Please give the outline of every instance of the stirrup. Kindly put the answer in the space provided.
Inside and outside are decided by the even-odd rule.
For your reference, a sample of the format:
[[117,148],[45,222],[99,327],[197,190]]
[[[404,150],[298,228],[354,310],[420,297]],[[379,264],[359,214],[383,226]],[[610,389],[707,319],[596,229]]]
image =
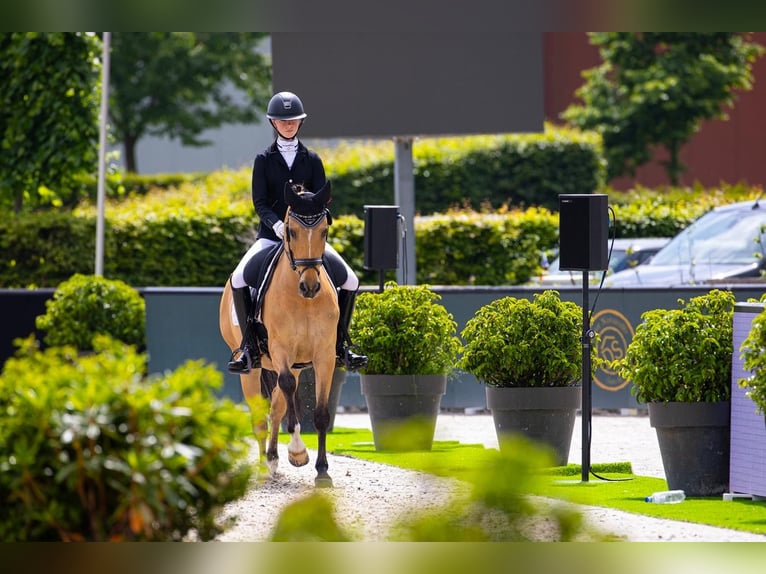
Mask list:
[[[247,346],[240,349],[235,349],[232,353],[231,360],[227,366],[228,371],[233,374],[247,374],[254,368],[261,368],[260,356],[256,356],[253,360],[253,351]],[[238,353],[240,354],[235,360],[234,357]]]
[[336,366],[343,367],[350,371],[355,371],[364,368],[368,363],[368,357],[365,355],[357,354],[351,351],[352,346],[347,347],[345,346],[340,349],[337,357],[336,358]]

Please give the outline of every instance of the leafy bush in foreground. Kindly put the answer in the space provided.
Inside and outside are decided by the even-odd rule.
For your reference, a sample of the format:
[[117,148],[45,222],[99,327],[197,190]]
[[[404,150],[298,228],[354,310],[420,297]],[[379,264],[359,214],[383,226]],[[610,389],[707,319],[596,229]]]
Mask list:
[[243,495],[253,472],[247,461],[250,431],[249,415],[227,399],[217,400],[212,392],[222,384],[222,376],[212,367],[193,361],[160,376],[145,379],[145,357],[132,348],[104,336],[96,338],[95,353],[80,357],[73,347],[56,347],[40,352],[30,338],[15,357],[7,361],[0,379],[0,491],[4,496],[0,509],[0,541],[155,541],[180,540],[190,535],[209,541],[224,529],[214,521],[222,505]]

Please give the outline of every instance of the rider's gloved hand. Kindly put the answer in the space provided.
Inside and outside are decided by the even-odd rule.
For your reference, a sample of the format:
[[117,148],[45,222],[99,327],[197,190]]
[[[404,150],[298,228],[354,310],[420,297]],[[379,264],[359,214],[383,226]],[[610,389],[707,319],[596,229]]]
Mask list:
[[285,228],[283,221],[277,221],[272,227],[275,233],[280,239],[284,239],[284,226]]

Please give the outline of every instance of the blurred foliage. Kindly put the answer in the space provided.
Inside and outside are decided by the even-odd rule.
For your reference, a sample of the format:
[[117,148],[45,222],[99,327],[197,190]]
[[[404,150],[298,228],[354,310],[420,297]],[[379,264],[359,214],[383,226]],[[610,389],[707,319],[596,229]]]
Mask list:
[[179,541],[189,536],[209,541],[226,527],[216,522],[223,505],[244,495],[253,471],[248,461],[250,424],[248,414],[227,399],[218,400],[213,393],[222,385],[222,375],[212,366],[194,360],[161,375],[145,378],[146,358],[131,347],[102,335],[95,340],[95,353],[79,354],[74,347],[52,347],[44,351],[37,350],[32,339],[23,342],[15,358],[8,359],[0,376],[0,410],[4,415],[0,431],[0,491],[4,492],[0,513],[0,540],[7,542],[38,541]]
[[[529,495],[541,481],[544,472],[551,467],[553,458],[550,450],[520,435],[505,438],[504,449],[483,449],[480,459],[464,477],[465,481],[455,482],[453,492],[443,504],[414,504],[411,508],[403,507],[386,534],[386,540],[393,542],[460,542],[604,541],[616,539],[611,534],[597,531],[586,524],[580,511],[569,505],[553,504]],[[322,494],[309,494],[285,507],[270,537],[271,541],[337,541],[358,540],[360,533],[343,529],[334,512],[333,500]]]

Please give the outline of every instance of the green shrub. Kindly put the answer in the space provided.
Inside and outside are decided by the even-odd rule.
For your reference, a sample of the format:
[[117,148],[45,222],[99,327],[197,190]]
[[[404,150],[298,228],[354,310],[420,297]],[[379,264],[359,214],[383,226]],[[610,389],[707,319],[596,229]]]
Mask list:
[[[168,190],[190,182],[194,183],[204,181],[207,176],[202,173],[139,174],[123,172],[108,173],[105,178],[105,193],[107,197],[114,199],[122,199],[137,195],[145,195],[155,190],[162,189]],[[78,197],[87,197],[90,201],[95,202],[97,197],[97,179],[92,175],[80,177],[80,189],[77,194]]]
[[[761,311],[753,320],[749,333],[741,345],[740,351],[743,362],[743,369],[749,374],[739,379],[738,383],[755,404],[758,412],[766,415],[766,311]],[[761,302],[766,298],[764,294]]]
[[554,248],[558,235],[558,218],[545,208],[531,208],[525,211],[513,210],[488,214],[462,210],[420,218],[416,222],[417,282],[422,284],[441,285],[495,285],[524,284],[539,270],[540,250]]
[[442,297],[427,286],[399,286],[392,282],[388,282],[383,292],[363,292],[358,297],[351,327],[351,338],[369,358],[368,365],[361,371],[366,374],[411,375],[430,375],[447,374],[453,369],[461,348],[461,343],[457,335],[457,325],[453,317],[439,301]]
[[222,385],[222,375],[213,367],[189,361],[175,371],[149,379],[143,377],[147,359],[128,346],[102,335],[94,342],[97,353],[81,356],[71,347],[55,347],[42,351],[33,348],[31,337],[15,357],[8,360],[0,377],[0,411],[4,417],[0,430],[0,492],[4,493],[0,513],[0,541],[152,541],[181,540],[190,535],[209,541],[225,527],[215,522],[222,505],[243,495],[252,475],[248,457],[249,415],[228,400],[216,400],[214,390]]
[[[415,211],[426,214],[444,211],[453,207],[479,207],[485,204],[497,208],[507,205],[536,205],[552,209],[558,208],[558,194],[597,190],[604,184],[605,170],[600,137],[593,133],[587,133],[547,124],[542,134],[519,134],[449,138],[418,138],[413,142],[414,180],[416,192]],[[394,148],[391,142],[363,145],[342,145],[334,148],[318,150],[323,158],[329,178],[333,180],[334,195],[333,210],[336,214],[361,214],[365,204],[392,204],[394,199]]]
[[[762,192],[761,187],[723,184],[715,188],[642,188],[621,192],[594,186],[600,172],[599,142],[591,135],[548,128],[544,134],[417,139],[413,145],[416,175],[416,217],[413,225],[416,243],[416,283],[434,285],[521,285],[539,272],[540,252],[552,255],[558,241],[557,195],[592,190],[606,192],[616,215],[616,237],[672,236],[713,206],[754,198]],[[250,168],[217,171],[205,176],[193,175],[124,177],[119,197],[107,203],[104,263],[104,275],[137,286],[221,286],[253,241],[257,223],[250,197]],[[94,273],[96,210],[93,204],[83,204],[70,213],[7,214],[0,221],[0,287],[55,287],[75,273]],[[321,152],[335,191],[331,206],[335,220],[329,239],[367,285],[380,283],[380,272],[364,269],[364,204],[393,204],[393,142],[343,144]],[[386,270],[383,279],[395,279],[395,271]]]
[[99,334],[107,334],[125,343],[141,347],[145,344],[145,303],[140,294],[122,281],[103,278],[105,277],[76,274],[68,280],[60,284],[54,293],[52,298],[46,301],[46,313],[35,318],[37,328],[45,331],[44,342],[52,346],[70,345],[81,351],[92,351],[94,337]]
[[733,312],[735,297],[731,291],[714,289],[706,294],[691,298],[687,303],[682,299],[678,299],[680,307],[676,309],[655,309],[644,312],[623,358],[612,363],[612,367],[623,379],[633,382],[631,391],[639,402],[716,402],[730,400],[733,341]]
[[45,212],[41,213],[12,215],[6,214],[0,218],[0,287],[54,287],[76,273],[93,274],[95,267],[95,219],[74,217],[71,213],[57,212]]
[[581,307],[575,303],[561,301],[559,291],[548,290],[533,294],[533,300],[511,297],[503,297],[481,307],[467,322],[461,334],[465,342],[464,351],[458,365],[488,386],[497,387],[554,387],[575,386],[582,378],[582,346],[580,342],[582,313]]

